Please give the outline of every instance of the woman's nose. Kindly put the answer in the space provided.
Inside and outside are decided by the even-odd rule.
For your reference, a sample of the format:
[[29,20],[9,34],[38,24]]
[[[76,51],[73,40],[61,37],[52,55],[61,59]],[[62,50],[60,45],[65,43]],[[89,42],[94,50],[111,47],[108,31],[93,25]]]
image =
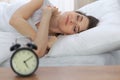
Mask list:
[[74,20],[70,20],[70,24],[74,24],[76,22]]

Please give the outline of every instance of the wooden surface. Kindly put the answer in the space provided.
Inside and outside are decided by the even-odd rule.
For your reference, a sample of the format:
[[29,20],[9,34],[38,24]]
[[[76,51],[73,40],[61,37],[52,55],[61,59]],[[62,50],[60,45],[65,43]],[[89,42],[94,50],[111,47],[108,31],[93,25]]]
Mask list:
[[97,67],[99,66],[96,66],[92,67],[40,67],[35,73],[35,74],[29,77],[25,77],[25,78],[20,77],[13,73],[11,69],[9,68],[0,68],[0,80],[120,80],[120,66],[103,66],[99,67],[101,66]]

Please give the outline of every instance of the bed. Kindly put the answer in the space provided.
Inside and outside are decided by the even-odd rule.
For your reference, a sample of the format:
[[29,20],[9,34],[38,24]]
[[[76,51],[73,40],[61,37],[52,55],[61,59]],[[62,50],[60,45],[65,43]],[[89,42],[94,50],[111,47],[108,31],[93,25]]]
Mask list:
[[[100,20],[100,22],[97,27],[94,28],[83,32],[79,34],[63,36],[60,36],[58,40],[53,46],[46,56],[43,56],[45,57],[39,59],[39,66],[82,66],[105,65],[119,65],[120,63],[120,36],[118,36],[120,33],[120,6],[118,0],[98,0],[98,1],[91,3],[79,9],[78,10],[78,11],[82,11],[88,15],[92,15],[96,17]],[[7,54],[6,53],[7,57],[4,55],[0,55],[1,56],[0,59],[2,60],[0,66],[3,67],[9,67],[9,61],[11,54]],[[15,38],[19,36],[17,36],[11,33],[7,33],[1,32],[2,36],[1,34],[0,37],[2,37],[5,35],[10,36],[10,38],[11,42],[7,44],[11,45],[14,40],[15,42]],[[25,43],[28,41],[22,40],[21,39],[21,44]],[[4,37],[5,39],[9,39],[9,37]],[[3,41],[1,44],[7,43]]]

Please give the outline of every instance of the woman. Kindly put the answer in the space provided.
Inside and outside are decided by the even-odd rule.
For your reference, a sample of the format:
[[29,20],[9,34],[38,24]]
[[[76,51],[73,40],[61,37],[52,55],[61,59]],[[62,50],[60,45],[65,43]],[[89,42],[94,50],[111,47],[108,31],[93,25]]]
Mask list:
[[[67,12],[63,13],[59,12],[57,8],[51,6],[47,6],[50,5],[48,1],[46,0],[21,0],[17,2],[16,3],[7,5],[7,8],[5,3],[4,5],[3,3],[4,8],[6,8],[6,10],[4,14],[6,21],[4,20],[2,27],[0,27],[1,30],[11,32],[19,33],[24,36],[31,38],[34,43],[38,46],[38,50],[36,52],[39,57],[42,57],[45,53],[47,47],[48,41],[48,36],[54,34],[73,34],[78,33],[82,31],[86,30],[92,26],[93,28],[98,22],[99,21],[95,18],[90,16],[86,16],[85,14],[77,12],[71,11],[72,12]],[[29,20],[31,21],[32,25],[30,24]],[[7,24],[10,26],[3,26]],[[93,25],[90,24],[94,22],[94,25],[92,24]],[[34,27],[32,26],[33,24],[35,25]],[[7,20],[6,18],[7,16]]]

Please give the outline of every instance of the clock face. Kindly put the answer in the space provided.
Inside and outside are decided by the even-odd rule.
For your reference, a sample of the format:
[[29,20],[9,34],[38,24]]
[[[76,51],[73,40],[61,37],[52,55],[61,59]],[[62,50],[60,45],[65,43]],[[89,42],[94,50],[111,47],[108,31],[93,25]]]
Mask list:
[[25,76],[32,74],[37,68],[38,66],[39,61],[38,63],[38,58],[32,50],[26,48],[22,48],[22,49],[17,50],[13,55],[11,58],[11,66],[14,71],[15,72],[20,75]]

